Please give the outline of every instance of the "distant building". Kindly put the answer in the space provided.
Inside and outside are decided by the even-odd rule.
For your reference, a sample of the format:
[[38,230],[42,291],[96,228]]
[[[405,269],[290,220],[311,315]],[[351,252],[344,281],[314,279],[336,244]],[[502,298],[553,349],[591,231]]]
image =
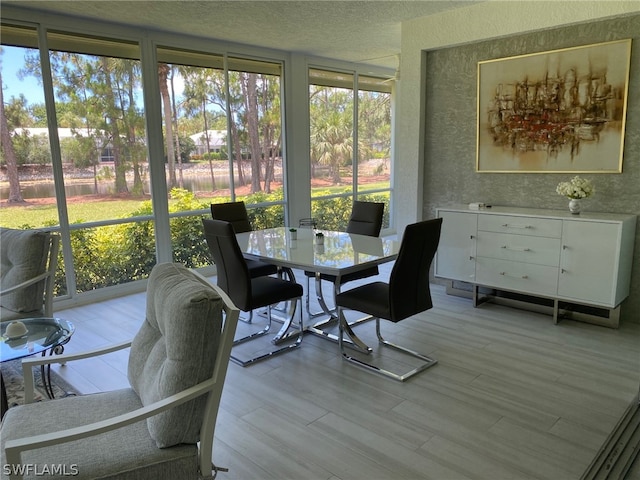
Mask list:
[[201,155],[210,152],[220,153],[227,145],[226,141],[227,133],[225,130],[208,130],[209,143],[209,147],[207,150],[207,135],[205,135],[205,131],[200,132],[189,136],[194,142],[196,149],[194,154]]
[[[23,135],[25,134],[31,137],[41,136],[48,139],[49,129],[45,127],[33,127],[21,128],[21,127],[13,130],[13,135]],[[84,137],[88,136],[85,129],[58,128],[58,138],[61,140],[78,137],[79,136]],[[100,156],[100,162],[114,162],[113,149],[110,142],[105,146],[103,147]],[[104,136],[103,132],[95,130],[91,130],[91,134],[99,138]]]

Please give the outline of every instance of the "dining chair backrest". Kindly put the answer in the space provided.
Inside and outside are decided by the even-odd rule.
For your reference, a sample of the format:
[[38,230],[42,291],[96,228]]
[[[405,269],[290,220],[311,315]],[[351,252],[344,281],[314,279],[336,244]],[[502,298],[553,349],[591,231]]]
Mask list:
[[211,204],[212,219],[225,221],[231,223],[234,229],[235,233],[244,233],[252,230],[252,226],[249,219],[245,203],[242,201],[238,201],[234,202]]
[[391,318],[387,319],[396,322],[433,307],[429,283],[429,271],[439,243],[442,221],[442,217],[409,225],[405,228],[399,252],[389,278],[389,297]]
[[349,233],[365,235],[377,237],[381,231],[384,211],[384,203],[358,201],[354,201],[350,218],[346,230]]
[[217,283],[220,288],[227,293],[237,307],[244,311],[251,310],[251,300],[252,296],[251,281],[247,265],[244,259],[236,238],[236,233],[231,223],[220,220],[203,219],[205,238],[217,269]]

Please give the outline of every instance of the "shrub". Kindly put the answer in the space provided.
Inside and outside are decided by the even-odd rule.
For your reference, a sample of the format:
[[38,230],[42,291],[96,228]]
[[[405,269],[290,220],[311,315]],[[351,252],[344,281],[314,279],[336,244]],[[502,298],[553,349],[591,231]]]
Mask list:
[[[82,292],[147,278],[156,262],[155,231],[153,221],[136,221],[131,223],[71,230],[71,248],[73,252],[77,291]],[[182,263],[191,268],[206,266],[213,263],[203,236],[201,218],[209,216],[197,214],[170,218],[170,229],[174,261]],[[334,230],[345,230],[351,210],[351,197],[337,197],[328,199],[316,200],[312,203],[312,215],[317,219],[319,228]],[[284,205],[278,204],[264,207],[250,208],[248,214],[254,229],[261,229],[284,225]],[[170,193],[171,200],[169,208],[171,213],[208,209],[210,202],[198,200],[193,193],[183,189],[173,188]],[[280,189],[270,194],[261,192],[241,198],[248,204],[282,202],[284,190]],[[61,250],[56,278],[55,295],[66,294],[65,271]],[[381,201],[386,204],[383,225],[388,226],[389,218],[389,194],[371,194],[358,197],[365,201]],[[140,203],[139,208],[130,213],[128,217],[150,216],[153,212],[152,203],[148,200]],[[230,201],[230,198],[216,198],[216,201]],[[34,228],[26,224],[23,228]]]

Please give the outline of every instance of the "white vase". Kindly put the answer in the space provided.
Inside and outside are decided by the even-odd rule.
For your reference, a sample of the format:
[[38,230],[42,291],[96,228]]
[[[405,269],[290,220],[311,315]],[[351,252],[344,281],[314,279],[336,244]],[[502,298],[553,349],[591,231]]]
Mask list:
[[580,199],[570,199],[569,204],[569,209],[572,214],[576,215],[580,213],[581,209],[581,203]]

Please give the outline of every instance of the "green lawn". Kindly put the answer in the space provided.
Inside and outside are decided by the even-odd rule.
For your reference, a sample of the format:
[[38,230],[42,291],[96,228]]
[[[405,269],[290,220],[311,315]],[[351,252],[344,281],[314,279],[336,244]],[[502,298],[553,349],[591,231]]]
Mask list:
[[[128,217],[130,213],[140,208],[142,199],[130,200],[119,199],[117,200],[94,201],[83,203],[73,203],[68,206],[68,214],[71,223],[86,221],[97,221],[118,218]],[[29,205],[3,206],[0,210],[0,225],[9,228],[23,228],[27,226],[35,228],[59,224],[57,208],[55,204],[49,205]]]
[[[68,204],[68,212],[70,223],[90,222],[130,217],[131,212],[140,209],[143,199],[112,199],[94,200],[90,201],[73,203]],[[0,208],[0,225],[9,228],[36,228],[59,224],[56,204],[39,204],[26,205],[4,206]],[[330,195],[345,192],[345,185],[340,186],[330,186],[312,189],[312,197],[319,195]],[[388,188],[388,182],[366,184],[367,189]]]

